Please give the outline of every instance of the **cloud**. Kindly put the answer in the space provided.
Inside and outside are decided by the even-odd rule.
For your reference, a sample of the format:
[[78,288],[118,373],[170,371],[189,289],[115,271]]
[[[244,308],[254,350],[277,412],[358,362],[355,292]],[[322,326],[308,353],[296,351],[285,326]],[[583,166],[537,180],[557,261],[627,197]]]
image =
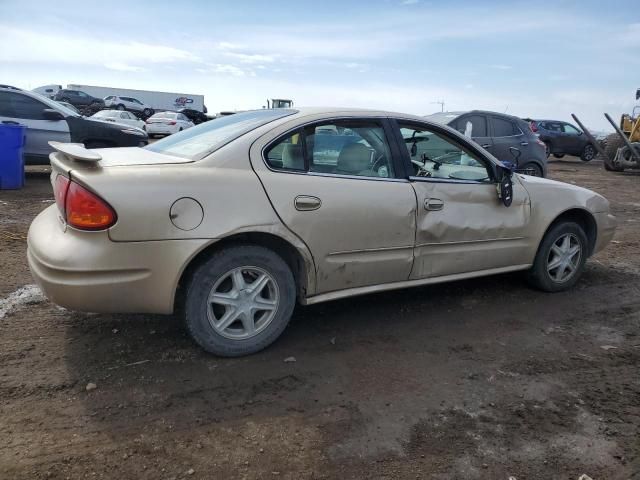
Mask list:
[[106,41],[87,35],[82,36],[59,33],[49,33],[23,28],[16,28],[0,24],[0,62],[25,63],[36,63],[77,64],[103,66],[108,65],[125,66],[125,71],[131,71],[127,66],[154,63],[195,62],[200,59],[191,52],[170,46],[152,44],[136,41],[120,41],[116,40]]
[[273,63],[276,59],[276,55],[253,54],[239,53],[235,53],[227,52],[225,56],[235,59],[240,62],[246,64],[256,64]]
[[419,0],[402,0],[400,4],[403,5],[414,5],[419,3]]
[[122,63],[118,62],[104,63],[104,67],[112,70],[130,72],[139,72],[146,71],[145,68],[129,65]]

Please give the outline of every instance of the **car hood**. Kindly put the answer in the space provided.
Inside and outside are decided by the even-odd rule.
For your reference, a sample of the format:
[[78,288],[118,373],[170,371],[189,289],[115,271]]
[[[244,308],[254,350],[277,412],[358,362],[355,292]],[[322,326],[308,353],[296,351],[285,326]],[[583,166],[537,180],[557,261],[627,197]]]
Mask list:
[[609,203],[607,199],[601,195],[588,189],[571,184],[557,181],[549,179],[526,175],[516,174],[519,181],[531,196],[533,202],[543,208],[547,205],[551,210],[555,210],[559,207],[566,209],[578,207],[585,208],[594,213],[609,212]]

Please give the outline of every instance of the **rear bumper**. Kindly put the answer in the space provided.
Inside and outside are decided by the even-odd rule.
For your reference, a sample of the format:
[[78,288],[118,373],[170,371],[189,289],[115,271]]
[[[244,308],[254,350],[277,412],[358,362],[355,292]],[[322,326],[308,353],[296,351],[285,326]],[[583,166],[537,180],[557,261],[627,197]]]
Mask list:
[[147,124],[146,130],[148,134],[172,134],[178,132],[178,127],[169,125],[161,124],[155,124]]
[[30,228],[28,238],[28,261],[33,277],[48,298],[54,303],[73,310],[96,312],[142,313],[172,314],[177,286],[183,270],[190,260],[209,241],[205,240],[181,240],[142,242],[112,242],[107,232],[81,232],[65,226],[59,218],[57,207],[52,205],[35,218]]
[[596,213],[594,216],[596,220],[597,228],[597,236],[593,254],[597,253],[605,247],[613,238],[617,225],[616,217],[608,213]]

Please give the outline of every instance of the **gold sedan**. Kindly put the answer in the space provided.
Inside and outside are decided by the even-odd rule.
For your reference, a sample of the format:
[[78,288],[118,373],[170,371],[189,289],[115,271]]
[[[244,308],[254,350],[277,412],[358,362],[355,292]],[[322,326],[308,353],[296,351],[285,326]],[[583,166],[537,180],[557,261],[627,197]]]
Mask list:
[[88,150],[77,144],[53,144],[51,177],[57,203],[44,211],[32,222],[28,239],[28,257],[33,276],[52,301],[70,309],[97,312],[171,313],[180,307],[191,335],[203,349],[221,356],[237,356],[255,352],[271,344],[286,328],[296,303],[309,304],[368,293],[521,270],[535,287],[551,292],[567,289],[577,282],[588,257],[603,248],[614,235],[615,220],[604,197],[583,188],[515,173],[468,138],[451,129],[415,116],[380,111],[311,109],[269,109],[240,113],[207,122],[143,148]]

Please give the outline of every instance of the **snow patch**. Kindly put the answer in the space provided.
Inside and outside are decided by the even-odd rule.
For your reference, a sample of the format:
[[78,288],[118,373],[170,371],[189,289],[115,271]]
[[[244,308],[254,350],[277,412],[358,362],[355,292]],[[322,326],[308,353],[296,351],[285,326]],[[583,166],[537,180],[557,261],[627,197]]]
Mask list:
[[0,299],[0,320],[20,306],[40,303],[45,301],[46,299],[38,286],[34,284],[30,284],[22,287],[17,290],[4,299]]

